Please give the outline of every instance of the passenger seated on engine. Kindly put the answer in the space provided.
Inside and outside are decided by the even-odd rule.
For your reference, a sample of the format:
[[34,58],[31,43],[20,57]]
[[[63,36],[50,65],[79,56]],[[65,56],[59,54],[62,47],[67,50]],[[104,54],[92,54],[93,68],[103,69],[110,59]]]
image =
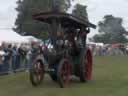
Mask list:
[[79,49],[76,43],[75,39],[77,36],[77,32],[75,31],[78,31],[74,28],[69,28],[65,33],[66,37],[65,35],[66,39],[66,41],[67,39],[69,43],[68,44],[68,45],[70,49],[70,54],[73,56],[77,56],[79,53]]

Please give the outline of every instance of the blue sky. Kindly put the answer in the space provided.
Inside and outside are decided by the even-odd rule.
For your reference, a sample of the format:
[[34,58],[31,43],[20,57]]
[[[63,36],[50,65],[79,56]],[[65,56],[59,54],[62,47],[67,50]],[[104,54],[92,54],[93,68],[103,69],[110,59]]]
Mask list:
[[[111,14],[118,17],[122,17],[124,20],[124,25],[127,29],[128,27],[128,11],[127,13],[128,7],[128,0],[76,0],[76,2],[78,2],[84,5],[88,5],[88,12],[90,21],[94,23],[95,24],[97,24],[98,21],[102,20],[103,16],[107,14]],[[15,10],[16,6],[17,6],[16,3],[17,0],[0,0],[0,28],[10,28],[14,26],[14,24],[17,13]],[[98,30],[92,30],[92,33],[88,36],[91,36]]]

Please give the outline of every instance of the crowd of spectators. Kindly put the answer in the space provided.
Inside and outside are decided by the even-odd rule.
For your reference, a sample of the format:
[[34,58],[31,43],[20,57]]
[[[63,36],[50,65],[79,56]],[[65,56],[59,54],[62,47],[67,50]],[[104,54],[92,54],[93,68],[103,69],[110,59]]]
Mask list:
[[[14,72],[12,73],[14,73],[18,71],[25,71],[25,70],[27,71],[31,66],[31,61],[33,57],[32,53],[34,53],[34,50],[38,48],[35,47],[40,47],[37,45],[41,45],[39,43],[35,44],[32,43],[31,45],[27,45],[23,44],[19,45],[15,44],[17,45],[12,44],[2,43],[0,46],[0,74],[6,74]],[[94,56],[102,56],[119,55],[128,55],[128,45],[124,44],[108,44],[101,46],[94,44],[90,44],[88,45],[92,51]]]
[[126,44],[108,44],[100,46],[99,45],[91,44],[93,45],[89,45],[89,46],[92,51],[94,56],[107,56],[114,55],[112,56],[117,55],[128,55],[128,45]]
[[22,44],[19,46],[14,45],[5,43],[2,43],[0,46],[0,74],[7,73],[7,74],[9,73],[16,72],[22,70],[27,70],[29,67],[29,61],[31,54],[31,48],[33,48],[29,45]]

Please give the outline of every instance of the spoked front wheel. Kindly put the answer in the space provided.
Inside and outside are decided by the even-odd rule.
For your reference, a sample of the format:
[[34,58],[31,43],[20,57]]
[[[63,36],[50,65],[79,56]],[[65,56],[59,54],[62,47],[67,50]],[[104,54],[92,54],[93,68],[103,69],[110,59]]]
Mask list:
[[30,80],[33,86],[38,86],[42,81],[44,77],[44,65],[40,60],[36,60],[33,64],[31,69],[30,70]]
[[62,59],[59,64],[58,66],[57,75],[58,82],[61,88],[63,88],[69,86],[70,82],[70,80],[71,70],[69,61],[66,59]]

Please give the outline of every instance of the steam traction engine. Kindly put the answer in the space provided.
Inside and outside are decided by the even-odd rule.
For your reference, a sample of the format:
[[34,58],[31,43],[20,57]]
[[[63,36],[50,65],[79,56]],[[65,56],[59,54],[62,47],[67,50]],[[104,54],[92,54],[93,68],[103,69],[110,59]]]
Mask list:
[[95,28],[96,26],[92,24],[87,20],[81,19],[72,15],[66,13],[58,12],[42,12],[44,13],[39,13],[34,15],[33,18],[36,20],[49,24],[51,30],[49,33],[49,42],[46,43],[48,44],[44,44],[44,45],[40,52],[37,52],[33,53],[32,66],[30,70],[30,80],[32,84],[32,85],[36,86],[40,84],[44,77],[44,74],[47,73],[49,74],[53,81],[57,82],[60,86],[61,88],[65,87],[69,85],[71,80],[71,76],[74,75],[79,78],[81,82],[83,82],[91,80],[92,68],[93,61],[92,56],[91,50],[86,46],[86,39],[91,27],[91,28]]

